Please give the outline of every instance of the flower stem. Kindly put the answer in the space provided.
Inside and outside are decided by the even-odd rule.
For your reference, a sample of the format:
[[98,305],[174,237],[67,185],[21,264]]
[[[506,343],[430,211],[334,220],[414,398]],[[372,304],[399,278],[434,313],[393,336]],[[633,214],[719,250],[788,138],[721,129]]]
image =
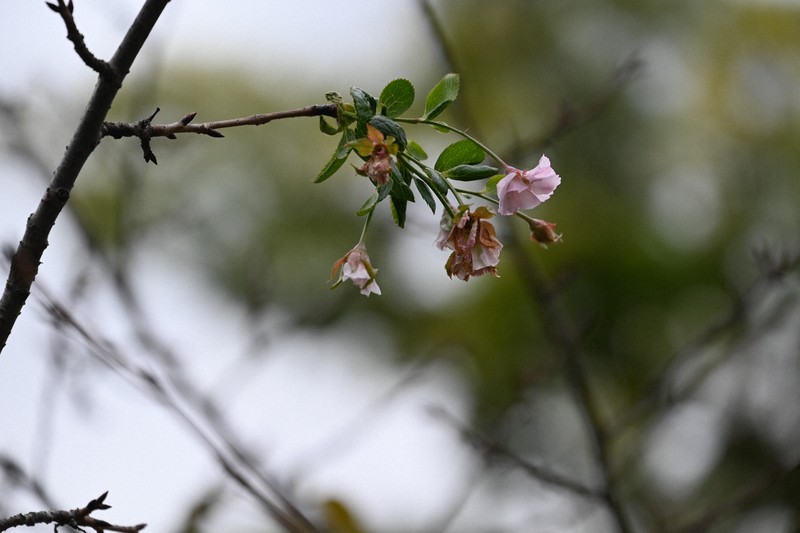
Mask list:
[[375,205],[367,212],[365,221],[357,246],[364,246],[367,230],[370,224],[375,210]]
[[419,118],[402,118],[398,117],[393,119],[397,122],[403,122],[413,124],[424,124],[455,133],[473,142],[483,149],[487,155],[496,161],[500,165],[505,168],[511,168],[507,163],[488,147],[474,137],[467,133],[443,122],[436,121]]

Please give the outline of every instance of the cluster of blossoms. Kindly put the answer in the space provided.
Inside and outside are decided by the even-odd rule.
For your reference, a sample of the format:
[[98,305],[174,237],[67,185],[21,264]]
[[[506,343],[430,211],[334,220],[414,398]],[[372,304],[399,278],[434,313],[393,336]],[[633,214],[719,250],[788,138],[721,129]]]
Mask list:
[[[425,114],[419,118],[410,119],[397,116],[410,106],[414,96],[413,87],[407,80],[393,80],[376,100],[357,87],[350,90],[355,104],[345,106],[338,94],[332,93],[327,98],[336,103],[339,114],[336,127],[320,123],[326,133],[342,133],[342,140],[333,157],[317,178],[317,182],[327,179],[342,165],[352,150],[361,158],[364,165],[354,168],[357,174],[367,177],[376,189],[358,213],[367,217],[359,243],[333,265],[332,277],[339,275],[333,289],[348,280],[353,282],[364,295],[381,294],[376,278],[377,271],[366,252],[365,236],[376,205],[387,197],[391,200],[392,214],[398,226],[404,226],[406,202],[416,199],[410,187],[412,183],[434,213],[439,202],[444,210],[435,244],[439,249],[452,251],[444,267],[448,275],[465,281],[488,273],[496,276],[503,244],[498,240],[495,228],[489,221],[495,214],[520,217],[528,223],[533,241],[544,245],[561,240],[553,223],[531,217],[519,211],[533,209],[550,198],[562,180],[543,154],[535,168],[522,170],[509,165],[488,148],[464,132],[432,119],[454,101],[458,88],[458,76],[448,74],[427,96]],[[457,133],[464,139],[446,147],[432,168],[422,162],[428,156],[419,145],[406,139],[403,123],[428,124],[440,131]],[[479,192],[457,188],[452,181],[475,181],[487,178],[486,187]],[[464,201],[464,197],[476,197],[487,201],[493,205],[474,208]],[[487,157],[497,163],[497,167],[481,164]],[[447,198],[451,195],[456,199],[455,207]]]

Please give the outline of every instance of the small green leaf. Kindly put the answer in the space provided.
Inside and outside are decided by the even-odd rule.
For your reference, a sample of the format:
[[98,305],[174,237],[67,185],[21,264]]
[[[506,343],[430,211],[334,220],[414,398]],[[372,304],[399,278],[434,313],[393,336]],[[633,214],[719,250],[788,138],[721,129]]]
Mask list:
[[350,141],[353,134],[351,130],[345,129],[336,150],[323,168],[314,179],[314,183],[321,183],[333,175],[343,165],[346,160],[351,148],[347,147],[347,143]]
[[484,160],[485,156],[484,150],[474,142],[468,139],[462,139],[450,145],[444,149],[438,158],[434,166],[435,169],[441,172],[452,168],[459,165],[472,165],[477,164]]
[[432,185],[443,195],[446,195],[449,189],[446,181],[444,177],[437,171],[429,167],[426,167],[426,172],[431,180]]
[[416,187],[422,197],[433,213],[435,214],[436,210],[436,202],[433,196],[432,192],[426,183],[421,179],[415,177],[414,182]]
[[393,181],[390,180],[383,185],[377,188],[378,198],[378,202],[382,201],[389,195],[393,188]]
[[374,98],[358,87],[351,87],[350,92],[353,99],[356,115],[356,137],[366,137],[366,123],[376,114],[376,102]]
[[413,202],[415,199],[412,189],[404,181],[402,177],[394,172],[392,172],[391,177],[392,185],[393,183],[391,194],[393,198],[397,198]]
[[401,228],[403,228],[405,223],[406,217],[406,211],[407,201],[402,199],[397,198],[393,196],[391,198],[391,210],[393,219],[396,224]]
[[497,168],[486,165],[458,165],[448,170],[441,173],[448,178],[463,181],[475,181],[491,177],[497,174]]
[[400,151],[406,150],[407,140],[405,132],[401,126],[396,122],[385,116],[381,115],[377,115],[368,120],[370,124],[386,136],[393,136],[398,145]]
[[409,141],[406,149],[408,154],[412,157],[418,161],[422,161],[428,158],[428,155],[420,145],[414,141]]
[[498,174],[491,177],[487,182],[484,188],[480,193],[493,196],[497,196],[497,183],[505,176],[502,174]]
[[341,127],[338,122],[334,122],[330,117],[320,116],[319,119],[319,123],[320,131],[328,135],[334,135],[340,131]]
[[401,78],[391,81],[382,91],[379,98],[379,108],[383,114],[392,118],[398,116],[410,108],[414,100],[415,93],[414,88],[410,81]]
[[367,199],[360,209],[355,213],[359,216],[363,216],[366,215],[373,210],[376,204],[380,201],[379,194],[378,190],[376,190],[371,197]]
[[450,104],[456,100],[459,90],[459,75],[451,73],[444,76],[430,92],[426,99],[425,113],[423,119],[431,120],[443,112]]

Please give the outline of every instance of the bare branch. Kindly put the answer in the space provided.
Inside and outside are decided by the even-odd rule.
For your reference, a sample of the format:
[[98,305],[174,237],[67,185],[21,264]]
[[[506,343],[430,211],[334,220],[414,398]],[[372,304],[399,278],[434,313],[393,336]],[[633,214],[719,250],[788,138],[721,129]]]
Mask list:
[[107,492],[97,498],[90,501],[86,506],[68,511],[60,510],[32,512],[23,514],[18,514],[5,519],[0,519],[0,532],[16,527],[53,523],[57,526],[68,526],[78,529],[85,527],[93,529],[98,533],[109,531],[124,533],[136,533],[145,528],[147,524],[140,524],[132,526],[125,526],[115,525],[95,518],[89,515],[96,511],[109,509],[111,507],[104,503]]
[[[48,237],[55,222],[70,196],[70,192],[83,166],[101,139],[102,124],[114,100],[123,80],[169,0],[147,0],[109,63],[116,75],[111,79],[101,74],[85,112],[55,173],[36,210],[28,219],[25,232],[11,261],[11,267],[0,303],[0,352],[4,347],[15,323],[30,293],[30,289],[37,274],[41,258],[48,243]],[[62,0],[58,4],[60,12],[65,11]]]
[[524,459],[504,445],[489,438],[466,426],[442,408],[433,407],[428,410],[431,415],[444,421],[454,427],[467,442],[474,447],[488,460],[499,457],[507,460],[519,467],[532,477],[546,484],[563,489],[580,496],[593,499],[602,500],[606,497],[602,490],[596,490],[548,469],[534,464]]
[[49,2],[46,2],[49,8],[61,16],[67,29],[67,37],[73,44],[76,52],[86,65],[105,78],[112,79],[116,77],[116,73],[109,63],[94,56],[85,43],[84,37],[78,29],[73,16],[73,4],[72,0],[67,4],[62,0],[57,0],[57,4]]
[[134,123],[114,122],[103,122],[101,136],[108,136],[118,139],[125,137],[138,137],[141,142],[145,161],[157,163],[155,156],[150,148],[150,139],[154,137],[164,137],[175,140],[176,134],[187,133],[195,133],[221,139],[224,135],[217,130],[227,128],[245,126],[259,126],[279,119],[303,117],[322,116],[337,117],[337,109],[335,104],[321,104],[304,107],[299,109],[260,114],[244,117],[194,124],[190,124],[197,113],[189,113],[180,120],[169,124],[155,125],[151,124],[152,120],[160,109],[156,109],[155,113],[149,117]]

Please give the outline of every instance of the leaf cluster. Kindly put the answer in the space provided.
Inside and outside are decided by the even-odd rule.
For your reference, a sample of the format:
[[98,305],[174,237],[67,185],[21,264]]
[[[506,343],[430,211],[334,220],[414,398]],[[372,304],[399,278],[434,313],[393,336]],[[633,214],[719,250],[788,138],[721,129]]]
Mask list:
[[[427,124],[442,132],[457,131],[443,123],[433,121],[457,99],[459,90],[459,75],[450,73],[444,76],[428,93],[423,114],[417,118],[405,118],[400,116],[411,108],[415,99],[415,88],[408,79],[399,78],[387,83],[377,99],[359,87],[350,88],[351,103],[346,103],[338,93],[327,93],[326,99],[337,106],[337,117],[334,124],[329,117],[320,117],[320,131],[330,135],[340,135],[339,143],[328,161],[314,179],[316,183],[326,181],[344,165],[358,140],[366,138],[369,125],[397,144],[397,157],[391,161],[390,182],[379,186],[356,213],[361,216],[370,214],[381,201],[389,197],[394,221],[401,228],[405,224],[407,203],[416,201],[415,194],[411,187],[412,183],[431,211],[435,213],[437,201],[450,210],[446,197],[452,188],[448,180],[473,181],[488,178],[497,174],[497,168],[482,163],[486,157],[486,151],[473,140],[463,139],[453,143],[443,150],[432,168],[423,162],[429,157],[424,148],[407,136],[403,123]],[[359,155],[365,162],[369,156]]]

